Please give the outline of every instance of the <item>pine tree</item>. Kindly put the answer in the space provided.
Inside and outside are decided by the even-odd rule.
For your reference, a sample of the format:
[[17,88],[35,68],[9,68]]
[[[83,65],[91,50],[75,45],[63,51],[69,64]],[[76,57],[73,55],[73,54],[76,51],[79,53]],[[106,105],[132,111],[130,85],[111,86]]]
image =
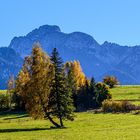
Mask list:
[[96,83],[94,78],[92,77],[90,81],[90,90],[89,88],[90,92],[90,106],[91,108],[96,107]]
[[67,84],[66,78],[63,66],[62,60],[59,55],[55,47],[54,49],[51,56],[51,61],[54,67],[54,78],[53,78],[51,87],[52,87],[49,99],[49,107],[52,111],[52,116],[54,116],[58,118],[60,122],[60,127],[62,127],[64,126],[63,121],[63,119],[66,119],[73,120],[73,105],[71,96],[72,96],[71,90],[69,88]]
[[66,62],[64,66],[66,75],[67,82],[67,86],[68,84],[70,91],[71,89],[72,95],[72,97],[75,108],[77,108],[77,95],[78,89],[77,84],[77,80],[75,76],[74,70],[74,66],[73,62]]
[[88,79],[87,79],[84,86],[83,86],[78,90],[77,99],[77,106],[79,111],[86,110],[89,108],[90,98],[89,88],[89,84]]
[[91,100],[90,87],[88,79],[87,78],[85,85],[85,101],[86,99],[85,105],[86,109],[89,109],[90,107]]
[[77,92],[76,89],[77,89],[76,84],[76,78],[74,72],[73,66],[73,62],[66,62],[64,66],[66,76],[68,84],[72,92],[72,93],[76,93]]

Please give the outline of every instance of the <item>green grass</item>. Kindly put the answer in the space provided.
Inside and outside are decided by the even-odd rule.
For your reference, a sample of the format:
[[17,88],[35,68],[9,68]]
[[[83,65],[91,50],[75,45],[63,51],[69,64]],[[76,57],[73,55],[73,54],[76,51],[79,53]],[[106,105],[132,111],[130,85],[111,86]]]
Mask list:
[[[50,127],[52,124],[47,120],[33,120],[30,118],[25,114],[16,114],[0,115],[0,140],[139,140],[140,138],[140,115],[133,115],[132,113],[128,114],[95,114],[91,112],[87,112],[83,113],[76,113],[76,116],[75,121],[71,122],[69,121],[65,121],[64,123],[66,127],[65,129],[51,129]],[[114,100],[128,100],[136,104],[140,104],[140,86],[120,86],[110,90],[112,94]],[[4,93],[1,90],[0,92]]]
[[0,90],[0,94],[5,94],[7,91],[8,90]]
[[46,120],[37,120],[35,121],[28,117],[24,117],[23,115],[16,115],[0,116],[0,140],[17,140],[15,139],[22,140],[93,140],[105,140],[103,139],[110,140],[135,140],[139,140],[140,136],[140,116],[138,115],[126,114],[103,114],[83,113],[78,113],[77,112],[75,121],[71,122],[67,121],[65,121],[65,125],[68,127],[64,129],[50,129],[50,123]]
[[118,86],[118,87],[111,89],[111,93],[114,100],[128,100],[135,104],[140,105],[140,86]]

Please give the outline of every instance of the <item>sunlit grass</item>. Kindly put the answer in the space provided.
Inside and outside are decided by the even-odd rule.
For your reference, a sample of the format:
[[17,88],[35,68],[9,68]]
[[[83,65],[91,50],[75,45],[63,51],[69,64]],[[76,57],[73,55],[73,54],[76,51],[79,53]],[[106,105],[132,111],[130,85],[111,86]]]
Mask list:
[[7,90],[0,90],[0,94],[4,94],[7,93]]
[[[83,113],[78,113],[74,114],[76,115],[75,121],[72,122],[68,121],[64,121],[66,128],[62,129],[53,129],[49,127],[53,125],[47,120],[34,120],[26,115],[21,113],[17,114],[14,114],[0,115],[0,140],[55,140],[139,140],[140,138],[140,115],[133,115],[132,113],[128,114],[95,114],[91,112],[87,112]],[[112,94],[114,100],[128,100],[136,104],[140,104],[140,86],[120,86],[110,90]]]
[[23,140],[89,140],[93,139],[98,140],[102,140],[106,139],[107,140],[126,139],[130,140],[135,139],[139,139],[140,135],[140,118],[139,114],[138,116],[130,114],[104,114],[82,113],[78,113],[77,112],[75,121],[71,122],[67,121],[65,121],[66,128],[62,129],[50,129],[50,125],[49,121],[45,120],[32,120],[31,118],[22,116],[12,115],[4,116],[0,117],[0,140],[16,140],[14,139]]
[[140,86],[118,86],[118,87],[111,89],[111,93],[113,97],[114,100],[128,100],[135,104],[140,105]]

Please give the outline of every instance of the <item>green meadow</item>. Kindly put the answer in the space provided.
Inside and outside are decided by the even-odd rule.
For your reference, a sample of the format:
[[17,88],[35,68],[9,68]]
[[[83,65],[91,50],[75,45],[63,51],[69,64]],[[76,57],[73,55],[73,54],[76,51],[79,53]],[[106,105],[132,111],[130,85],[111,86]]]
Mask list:
[[134,86],[119,86],[115,88],[111,89],[112,98],[115,100],[127,100],[133,103],[133,104],[140,105],[140,86],[136,86],[138,85]]
[[[75,121],[71,122],[67,121],[64,121],[66,128],[60,129],[56,129],[49,127],[52,125],[46,120],[34,120],[30,118],[25,114],[20,113],[18,114],[4,114],[0,115],[0,140],[105,140],[103,139],[110,140],[139,140],[140,138],[140,115],[135,115],[132,113],[125,114],[121,113],[119,114],[110,114],[112,113],[107,114],[99,113],[101,114],[96,114],[91,111],[89,112],[75,113],[76,117],[75,116]],[[140,104],[140,86],[120,86],[111,90],[112,95],[114,100],[128,100],[136,104]]]
[[7,91],[8,90],[0,90],[0,94],[5,94]]

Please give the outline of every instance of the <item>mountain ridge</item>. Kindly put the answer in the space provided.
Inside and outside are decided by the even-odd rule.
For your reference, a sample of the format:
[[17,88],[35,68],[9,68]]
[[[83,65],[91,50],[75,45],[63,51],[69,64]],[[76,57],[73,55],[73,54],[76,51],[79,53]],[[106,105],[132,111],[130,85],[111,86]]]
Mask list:
[[[49,54],[50,54],[53,48],[56,47],[60,53],[64,61],[69,61],[74,59],[79,60],[85,73],[89,78],[93,76],[94,76],[97,81],[101,81],[104,76],[107,75],[116,75],[122,84],[140,84],[140,76],[137,74],[140,72],[140,68],[139,64],[140,60],[140,46],[138,45],[132,47],[128,46],[122,46],[118,44],[106,41],[102,44],[99,44],[92,36],[85,33],[79,32],[78,31],[70,33],[66,33],[62,32],[59,26],[53,25],[44,25],[33,30],[24,36],[14,37],[11,41],[7,49],[13,49],[18,56],[23,60],[24,56],[30,55],[32,47],[35,41],[36,42],[40,42],[41,45],[43,49],[44,50]],[[14,70],[16,74],[18,70]],[[22,62],[19,62],[20,66]],[[0,58],[0,62],[1,64],[1,60]]]

